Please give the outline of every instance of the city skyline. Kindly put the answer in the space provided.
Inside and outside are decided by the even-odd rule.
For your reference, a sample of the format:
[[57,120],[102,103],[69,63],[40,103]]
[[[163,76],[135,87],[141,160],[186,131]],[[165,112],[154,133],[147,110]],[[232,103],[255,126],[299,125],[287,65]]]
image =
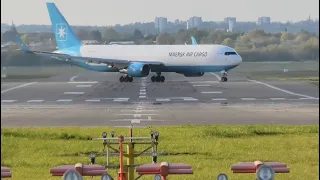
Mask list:
[[[211,0],[198,0],[196,5],[191,1],[175,1],[163,0],[158,3],[151,2],[146,0],[128,1],[121,0],[112,2],[112,9],[107,6],[111,4],[111,1],[96,0],[94,4],[84,0],[71,0],[65,1],[59,0],[49,1],[55,2],[58,7],[71,25],[90,26],[113,26],[117,24],[123,25],[138,22],[155,22],[155,17],[166,17],[168,21],[173,22],[177,19],[185,21],[194,16],[201,17],[203,21],[212,21],[221,22],[227,17],[236,17],[237,22],[257,22],[259,17],[267,16],[271,18],[271,22],[285,22],[290,21],[295,22],[307,19],[310,14],[311,19],[318,19],[319,9],[319,1],[315,0],[294,1],[284,0],[280,1],[272,0],[267,1],[249,0],[227,2]],[[16,25],[27,24],[49,25],[50,21],[45,3],[45,0],[24,1],[20,0],[1,0],[1,23],[11,24],[12,20]],[[31,11],[26,7],[31,7],[36,10]],[[284,9],[284,7],[290,7],[290,9]],[[269,12],[272,7],[272,14]],[[222,6],[220,8],[215,6]],[[86,15],[84,17],[84,10]],[[76,8],[73,7],[77,4]]]

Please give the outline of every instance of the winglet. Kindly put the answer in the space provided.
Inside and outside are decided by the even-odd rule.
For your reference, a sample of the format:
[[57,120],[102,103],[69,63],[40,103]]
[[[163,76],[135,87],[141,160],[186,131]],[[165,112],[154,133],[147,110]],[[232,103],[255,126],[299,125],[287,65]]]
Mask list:
[[16,35],[16,39],[18,44],[20,44],[20,46],[21,46],[23,51],[26,52],[31,52],[27,46],[28,45],[24,44],[19,35]]
[[191,37],[192,43],[192,45],[198,45],[198,44],[195,38],[193,37]]

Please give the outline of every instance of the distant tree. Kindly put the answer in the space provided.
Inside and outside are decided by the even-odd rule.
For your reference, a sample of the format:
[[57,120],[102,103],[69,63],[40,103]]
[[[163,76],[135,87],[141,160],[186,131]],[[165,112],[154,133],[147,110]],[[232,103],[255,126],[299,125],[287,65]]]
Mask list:
[[16,32],[9,30],[11,31],[8,31],[4,32],[2,38],[0,39],[4,42],[15,41],[16,38],[15,38],[17,34]]
[[136,39],[140,39],[144,38],[144,37],[141,31],[137,29],[135,29],[133,34],[133,38]]
[[115,31],[115,29],[108,27],[106,27],[104,31],[102,36],[104,41],[110,42],[111,41],[116,41],[120,40],[119,35],[117,31]]
[[231,38],[227,38],[222,42],[222,46],[223,45],[231,47],[233,46],[232,39]]
[[80,39],[81,40],[89,40],[89,32],[87,30],[80,28],[78,28],[77,31],[76,35],[77,33],[77,35]]
[[161,33],[157,38],[156,40],[157,44],[162,45],[166,45],[164,44],[168,45],[171,45],[175,43],[174,38],[167,33]]
[[95,40],[99,42],[102,42],[102,36],[100,32],[101,31],[96,30],[92,30],[89,34],[89,38],[92,40]]

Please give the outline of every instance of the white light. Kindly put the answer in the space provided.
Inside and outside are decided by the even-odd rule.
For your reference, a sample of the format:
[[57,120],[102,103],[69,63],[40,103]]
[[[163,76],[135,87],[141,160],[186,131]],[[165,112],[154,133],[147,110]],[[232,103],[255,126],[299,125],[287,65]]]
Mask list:
[[260,180],[273,180],[274,178],[274,169],[273,171],[272,167],[264,165],[262,165],[258,170],[257,175],[257,179]]
[[157,152],[153,152],[152,155],[153,157],[157,156]]
[[218,176],[217,180],[228,180],[228,178],[226,174],[222,173],[221,172]]

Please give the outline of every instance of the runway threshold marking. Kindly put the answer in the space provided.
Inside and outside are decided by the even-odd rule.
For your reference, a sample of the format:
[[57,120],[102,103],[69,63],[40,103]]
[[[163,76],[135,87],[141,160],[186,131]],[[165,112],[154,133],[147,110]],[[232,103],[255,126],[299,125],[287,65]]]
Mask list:
[[213,101],[218,100],[216,101],[224,100],[228,100],[225,98],[214,98],[212,99]]
[[57,100],[57,102],[71,102],[73,100],[71,99],[61,99]]
[[30,82],[32,83],[27,83],[14,87],[4,90],[1,91],[1,94],[12,90],[24,87],[37,83],[38,82]]
[[274,86],[266,83],[254,80],[250,80],[248,81],[254,82],[258,84],[261,84],[273,89],[289,94],[303,97],[313,99],[316,98],[311,96],[301,94],[295,93],[291,91],[290,91],[280,88]]
[[256,100],[256,98],[239,98],[242,100]]

